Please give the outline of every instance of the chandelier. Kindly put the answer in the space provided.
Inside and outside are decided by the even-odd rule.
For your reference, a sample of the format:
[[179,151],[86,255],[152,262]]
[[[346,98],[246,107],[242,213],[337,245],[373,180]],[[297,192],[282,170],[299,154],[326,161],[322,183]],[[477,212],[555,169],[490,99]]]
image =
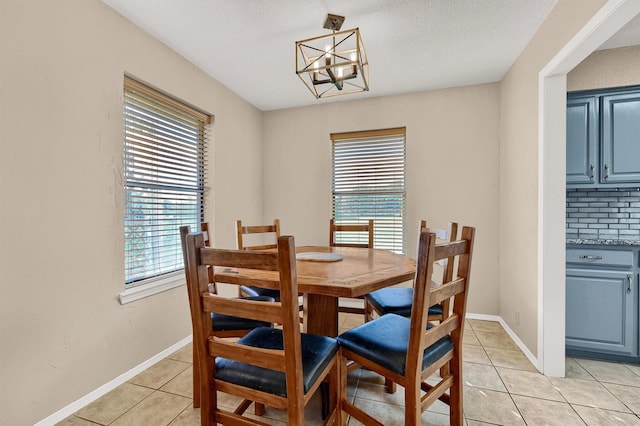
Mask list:
[[322,98],[365,91],[369,90],[368,62],[366,54],[358,28],[343,31],[339,31],[345,18],[341,16],[329,14],[323,27],[332,31],[332,33],[296,42],[296,73],[316,98]]

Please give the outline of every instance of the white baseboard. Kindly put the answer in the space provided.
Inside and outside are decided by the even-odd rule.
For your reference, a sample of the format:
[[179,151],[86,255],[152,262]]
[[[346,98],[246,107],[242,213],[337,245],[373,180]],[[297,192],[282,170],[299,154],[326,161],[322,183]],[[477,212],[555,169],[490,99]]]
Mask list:
[[467,319],[474,319],[479,320],[499,322],[511,338],[519,348],[534,366],[538,371],[542,373],[542,369],[539,361],[537,357],[535,357],[521,340],[500,316],[494,315],[467,313],[466,316]]
[[66,418],[109,392],[168,356],[174,352],[188,344],[192,341],[192,336],[190,335],[128,371],[124,373],[74,402],[35,424],[34,426],[52,426]]

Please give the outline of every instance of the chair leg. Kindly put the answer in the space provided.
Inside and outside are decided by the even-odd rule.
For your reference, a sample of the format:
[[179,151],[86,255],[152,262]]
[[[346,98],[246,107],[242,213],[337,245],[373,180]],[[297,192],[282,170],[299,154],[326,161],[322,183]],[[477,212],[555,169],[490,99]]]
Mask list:
[[449,368],[449,364],[447,363],[441,367],[440,370],[440,377],[444,378],[445,376],[449,374],[450,369]]
[[265,413],[265,405],[261,403],[255,402],[254,405],[254,414],[257,416],[263,416]]
[[461,355],[459,354],[447,364],[453,377],[453,384],[449,390],[450,398],[450,424],[455,425],[462,425],[464,421],[463,408],[463,394],[462,371]]
[[[210,426],[215,424],[213,420],[214,418],[214,413],[217,409],[217,405],[218,403],[216,394],[211,393],[216,391],[212,389],[208,386],[205,386],[205,389],[201,393],[201,395],[198,401],[200,408],[201,426]],[[196,401],[194,394],[194,405]],[[211,398],[213,394],[215,397]]]
[[320,389],[322,392],[322,420],[327,424],[336,425],[340,424],[342,394],[341,379],[341,363],[339,355],[333,366],[321,385]]
[[197,408],[201,407],[201,399],[200,378],[200,372],[198,359],[196,351],[194,346],[193,351],[193,407]]
[[320,383],[321,403],[321,417],[324,421],[327,418],[330,412],[330,407],[331,403],[330,399],[331,395],[330,387],[330,383],[326,382]]
[[385,378],[385,388],[387,393],[395,393],[397,389],[397,387],[396,383],[391,380],[387,378]]
[[[421,401],[421,392],[420,387],[416,382],[410,389],[405,387],[405,426],[418,426],[422,424],[421,419],[422,412]],[[457,425],[453,422],[450,422],[451,425]]]
[[371,321],[373,318],[373,307],[365,297],[364,306],[364,321],[367,322]]
[[343,401],[347,399],[347,378],[348,372],[347,363],[347,359],[340,355],[339,360],[339,383],[336,385],[340,388],[338,392],[339,398],[337,402],[338,406],[337,419],[337,426],[347,426],[347,413],[343,409]]
[[[450,425],[464,425],[463,405],[462,392],[461,388],[461,384],[454,384],[450,389]],[[457,383],[457,379],[455,382]]]

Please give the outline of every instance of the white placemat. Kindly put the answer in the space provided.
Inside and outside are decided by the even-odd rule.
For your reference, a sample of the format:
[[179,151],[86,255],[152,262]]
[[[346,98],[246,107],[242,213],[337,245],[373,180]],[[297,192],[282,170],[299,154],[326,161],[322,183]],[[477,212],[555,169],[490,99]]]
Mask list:
[[308,261],[328,262],[332,262],[339,261],[343,259],[342,255],[336,253],[326,252],[305,252],[296,254],[297,260]]

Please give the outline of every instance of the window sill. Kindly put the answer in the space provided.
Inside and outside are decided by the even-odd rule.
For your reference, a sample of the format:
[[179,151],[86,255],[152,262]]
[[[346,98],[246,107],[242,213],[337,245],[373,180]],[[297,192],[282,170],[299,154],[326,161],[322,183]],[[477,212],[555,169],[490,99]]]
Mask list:
[[178,271],[163,276],[142,281],[141,283],[126,289],[121,293],[119,295],[119,300],[122,305],[166,291],[185,284],[184,271]]

